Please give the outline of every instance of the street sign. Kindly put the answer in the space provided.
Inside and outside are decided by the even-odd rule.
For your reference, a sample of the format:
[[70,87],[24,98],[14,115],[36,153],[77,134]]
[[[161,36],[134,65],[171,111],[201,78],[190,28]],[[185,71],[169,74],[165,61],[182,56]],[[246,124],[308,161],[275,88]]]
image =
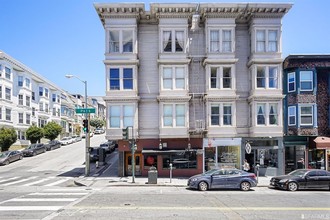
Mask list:
[[77,108],[79,109],[75,109],[75,112],[78,114],[91,113],[95,113],[95,108]]

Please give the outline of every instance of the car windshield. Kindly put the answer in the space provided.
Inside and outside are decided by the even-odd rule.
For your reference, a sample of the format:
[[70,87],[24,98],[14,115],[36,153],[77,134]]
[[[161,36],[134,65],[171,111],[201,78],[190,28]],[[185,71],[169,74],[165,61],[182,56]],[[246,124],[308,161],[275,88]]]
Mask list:
[[302,176],[308,171],[304,170],[297,170],[293,171],[287,175],[296,176]]
[[0,158],[2,158],[6,157],[9,153],[10,152],[2,152],[4,153],[0,153]]

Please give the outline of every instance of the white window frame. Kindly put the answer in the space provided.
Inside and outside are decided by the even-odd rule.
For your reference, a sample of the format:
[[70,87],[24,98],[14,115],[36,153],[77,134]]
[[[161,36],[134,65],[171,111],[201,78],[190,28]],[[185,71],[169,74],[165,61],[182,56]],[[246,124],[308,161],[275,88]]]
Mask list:
[[19,112],[18,115],[18,122],[19,124],[23,124],[24,122],[24,113]]
[[10,68],[9,67],[5,67],[5,78],[9,80],[11,80],[11,74],[12,72]]
[[23,94],[18,94],[18,105],[24,106],[23,105],[24,101],[24,98]]
[[[208,52],[211,53],[230,53],[234,52],[234,29],[232,28],[210,28],[208,31],[209,38],[208,43]],[[231,33],[230,34],[230,39],[225,39],[225,33],[227,32]],[[225,43],[229,43],[230,47],[228,51],[226,48]],[[216,37],[214,40],[213,37]]]
[[[226,90],[232,90],[233,88],[233,81],[234,77],[233,72],[233,66],[231,65],[222,65],[220,66],[210,66],[209,71],[210,71],[209,78],[209,89],[212,90],[219,90],[217,89]],[[228,88],[224,88],[224,80],[229,78],[230,80],[230,87]],[[224,77],[224,69],[226,68],[230,69],[230,77]],[[215,88],[212,87],[212,79],[216,80],[216,83]],[[212,70],[216,70],[216,76],[214,77],[212,77]]]
[[[125,29],[113,28],[115,29],[110,29],[108,30],[109,38],[108,49],[109,53],[113,53],[128,54],[133,53],[135,52],[134,45],[135,38],[134,35],[134,29],[129,28]],[[124,47],[125,43],[124,34],[123,32],[131,32],[132,36],[131,36],[132,41],[128,41],[126,42],[131,42],[132,48],[132,50],[130,51],[125,51]],[[118,35],[119,40],[118,42],[114,41],[111,41],[111,32],[116,32]],[[112,50],[112,48],[115,48],[115,50]],[[114,44],[114,46],[111,45]],[[113,42],[115,43],[112,43]]]
[[[255,70],[255,81],[256,79],[255,88],[258,89],[279,89],[280,87],[280,70],[278,66],[269,65],[269,66],[260,65],[256,65]],[[258,78],[262,78],[260,77],[258,77],[258,69],[259,69],[262,68],[264,69],[264,76],[262,77],[264,81],[264,86],[262,87],[258,87]],[[270,71],[271,69],[275,69],[276,73],[276,77],[270,76]],[[271,80],[272,80],[276,83],[275,87],[270,85],[271,84]]]
[[111,105],[108,107],[109,115],[109,119],[108,117],[109,123],[109,128],[125,128],[129,126],[133,126],[134,127],[135,116],[136,106],[131,104],[124,104],[122,105]]
[[24,78],[23,76],[18,76],[18,86],[21,87],[23,86]]
[[[186,53],[187,37],[186,30],[183,28],[178,28],[172,29],[165,28],[161,29],[161,52],[164,53]],[[177,33],[181,32],[180,33],[182,32],[182,37],[181,41],[179,40],[177,41],[181,42],[182,45],[181,46],[179,42],[179,46],[182,48],[182,52],[181,50],[177,50],[176,45],[177,40],[176,42]],[[165,51],[165,49],[167,46],[169,41],[168,37],[170,37],[171,37],[170,41],[171,41],[170,51]],[[170,31],[170,35],[168,36],[168,34]],[[166,31],[166,35],[165,33]]]
[[[289,106],[288,109],[288,125],[291,126],[295,126],[296,124],[296,106]],[[290,118],[293,117],[294,117],[294,123],[290,123]],[[293,111],[293,114],[290,113],[290,111]]]
[[[260,29],[259,28],[255,30],[255,52],[259,53],[270,52],[279,52],[279,35],[280,31],[277,29],[268,29],[266,28]],[[276,39],[274,40],[273,41],[270,37],[270,32],[276,32]],[[258,33],[260,33],[263,32],[264,34],[264,38],[262,39],[258,39]],[[272,43],[274,43],[275,41],[275,50],[274,50],[270,48]],[[263,43],[263,47],[261,48],[260,49],[258,45],[262,45]]]
[[[313,77],[314,77],[313,71],[309,70],[303,70],[299,72],[300,76],[300,91],[313,91],[313,79],[314,81]],[[302,74],[304,74],[305,73],[310,73],[311,77],[311,79],[309,80],[302,80]],[[305,82],[309,82],[311,84],[311,88],[309,89],[303,89],[302,87],[302,83],[304,83]]]
[[7,100],[11,100],[12,95],[11,92],[12,94],[12,89],[7,87],[5,87],[5,99]]
[[[125,67],[119,66],[121,67],[117,66],[118,67],[112,66],[114,67],[109,68],[108,75],[108,91],[131,91],[135,90],[135,68],[131,66],[123,66]],[[119,78],[117,79],[119,82],[119,88],[117,89],[111,89],[111,78],[110,73],[112,69],[118,69],[119,71]],[[132,78],[124,78],[124,69],[131,69],[132,71]],[[126,80],[131,80],[132,84],[132,88],[125,89],[124,86],[124,84]],[[114,78],[113,80],[115,80]]]
[[[300,105],[299,108],[299,121],[301,126],[313,126],[314,120],[314,106],[312,105]],[[311,123],[307,124],[302,123],[302,117],[311,117],[312,121]],[[307,108],[305,107],[311,108],[311,113],[309,114],[302,114],[302,110],[300,109],[305,108]]]
[[[276,102],[257,102],[256,105],[256,110],[255,114],[256,122],[256,126],[276,126],[280,125],[280,103]],[[260,105],[264,106],[263,112],[264,120],[265,120],[264,124],[259,124],[258,122],[258,118],[259,112],[258,114],[259,107]],[[271,109],[271,105],[275,105],[276,106],[276,110],[275,115],[276,123],[271,123],[270,120],[271,116],[270,111]]]
[[31,82],[29,78],[25,78],[25,87],[29,89],[30,89],[31,83]]
[[[235,108],[233,103],[228,102],[225,102],[221,103],[212,103],[210,104],[209,115],[210,115],[209,122],[209,126],[212,127],[230,127],[234,126],[234,114]],[[219,117],[218,122],[219,120],[219,124],[212,124],[212,117]],[[219,109],[219,113],[217,114],[212,114],[212,109],[213,107],[217,107]],[[228,107],[229,105],[231,112],[231,114],[225,114],[224,109],[226,107]],[[226,124],[224,123],[225,119],[226,118],[224,117],[229,115],[230,117],[230,124]]]
[[[166,103],[162,105],[162,127],[165,128],[180,128],[187,127],[187,123],[186,121],[187,117],[186,115],[187,109],[187,105],[184,103]],[[171,110],[170,114],[165,110],[166,108]],[[179,109],[180,111],[183,106],[183,111],[180,115]],[[183,125],[180,123],[179,122],[179,121],[183,121]],[[166,123],[169,122],[171,123]]]
[[[296,90],[296,77],[295,72],[289,72],[287,76],[288,77],[287,80],[287,86],[288,92],[295,92]],[[294,86],[293,90],[290,90],[290,84],[293,84],[293,88]],[[290,76],[293,76],[293,82],[290,82]]]
[[[187,80],[186,67],[185,65],[169,66],[168,66],[165,65],[161,67],[161,71],[162,75],[161,80],[162,78],[161,87],[162,85],[162,90],[186,90],[187,88]],[[164,70],[169,70],[171,74],[172,75],[168,76],[164,73],[168,72]],[[164,87],[168,84],[164,82],[166,81],[165,80],[169,82],[170,87],[166,88]],[[179,81],[181,83],[183,80],[183,87],[178,86]],[[182,75],[177,74],[180,72],[177,70],[182,70]]]
[[5,115],[6,119],[6,121],[11,121],[11,117],[12,109],[8,108],[5,108],[6,117]]

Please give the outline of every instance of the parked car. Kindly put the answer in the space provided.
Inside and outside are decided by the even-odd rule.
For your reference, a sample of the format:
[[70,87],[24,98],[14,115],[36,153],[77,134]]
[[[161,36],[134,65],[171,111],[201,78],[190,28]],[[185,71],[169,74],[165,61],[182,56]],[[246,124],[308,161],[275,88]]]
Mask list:
[[269,187],[272,188],[285,189],[283,190],[295,191],[301,189],[326,189],[330,190],[330,172],[325,170],[315,169],[298,169],[293,171],[286,175],[276,176],[271,178]]
[[25,156],[34,156],[38,154],[44,153],[46,152],[46,148],[44,144],[40,143],[35,143],[30,145],[22,151],[24,157]]
[[211,189],[229,188],[232,189],[236,188],[244,191],[248,191],[252,187],[257,187],[257,182],[256,177],[254,173],[249,173],[245,171],[237,169],[212,169],[202,174],[196,175],[189,178],[187,184],[189,188],[198,189],[204,191]]
[[107,141],[105,142],[100,144],[100,147],[106,150],[104,151],[107,153],[111,153],[115,150],[116,146],[116,142],[114,141]]
[[78,135],[73,135],[72,138],[74,142],[78,142],[82,140],[82,137]]
[[23,159],[23,153],[20,151],[7,151],[3,152],[0,152],[0,165],[7,165],[12,162]]
[[99,147],[91,147],[89,148],[90,162],[95,162],[99,160]]
[[46,148],[47,151],[53,150],[61,147],[61,142],[57,140],[54,140],[50,141],[48,143],[44,144]]
[[73,143],[73,139],[70,137],[63,137],[60,141],[61,145],[65,145],[72,144]]
[[104,129],[102,128],[97,128],[94,130],[94,134],[101,134],[105,133]]

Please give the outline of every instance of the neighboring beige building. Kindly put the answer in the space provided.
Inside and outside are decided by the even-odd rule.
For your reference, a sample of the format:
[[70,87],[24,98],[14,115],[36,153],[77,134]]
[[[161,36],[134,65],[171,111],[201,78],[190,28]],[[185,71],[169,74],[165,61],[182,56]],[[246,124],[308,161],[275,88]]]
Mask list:
[[106,139],[119,140],[119,176],[132,175],[131,154],[128,141],[122,140],[122,128],[133,127],[133,136],[136,144],[136,175],[146,175],[150,166],[157,166],[159,176],[167,176],[170,163],[174,166],[173,175],[180,176],[188,176],[215,167],[232,167],[241,168],[243,159],[247,158],[251,165],[260,164],[262,172],[269,172],[273,174],[284,172],[283,162],[282,85],[282,18],[290,9],[292,4],[262,3],[151,3],[147,11],[143,3],[98,3],[94,5],[105,31],[105,46],[106,92],[105,98],[107,126]]

